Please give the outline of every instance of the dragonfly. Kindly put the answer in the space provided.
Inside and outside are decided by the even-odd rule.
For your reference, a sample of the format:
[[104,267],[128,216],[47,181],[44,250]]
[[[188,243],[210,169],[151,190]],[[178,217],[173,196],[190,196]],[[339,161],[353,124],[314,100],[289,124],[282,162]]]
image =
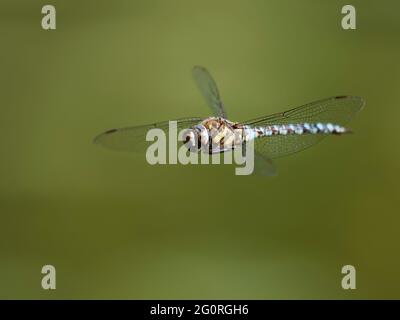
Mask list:
[[[175,120],[178,130],[186,130],[182,142],[192,152],[205,152],[211,154],[227,152],[245,144],[251,140],[254,144],[255,169],[258,174],[271,176],[277,174],[273,159],[299,152],[317,143],[326,137],[332,135],[341,135],[351,132],[345,125],[364,107],[365,103],[363,98],[355,96],[336,96],[309,103],[286,111],[265,116],[242,122],[235,122],[229,120],[216,83],[207,69],[201,66],[194,66],[191,73],[198,87],[213,115],[206,118],[192,117]],[[162,129],[168,136],[169,120],[151,124],[107,130],[95,137],[94,143],[113,150],[139,152],[145,150],[147,144],[146,135],[149,130],[155,128]]]

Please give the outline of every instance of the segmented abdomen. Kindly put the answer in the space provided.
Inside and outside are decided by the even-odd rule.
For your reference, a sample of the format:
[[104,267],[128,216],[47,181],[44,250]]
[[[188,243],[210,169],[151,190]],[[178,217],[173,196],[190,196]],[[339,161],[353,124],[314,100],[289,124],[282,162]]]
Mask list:
[[303,123],[299,124],[292,124],[276,125],[261,127],[246,127],[246,140],[252,139],[264,136],[283,135],[289,135],[293,134],[297,135],[308,134],[340,134],[348,132],[347,129],[339,125],[328,123]]

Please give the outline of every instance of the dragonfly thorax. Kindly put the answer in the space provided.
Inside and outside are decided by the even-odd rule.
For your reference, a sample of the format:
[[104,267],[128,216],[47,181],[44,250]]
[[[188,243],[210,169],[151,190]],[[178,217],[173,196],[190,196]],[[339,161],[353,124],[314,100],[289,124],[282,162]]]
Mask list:
[[187,131],[184,135],[184,142],[190,151],[199,152],[202,148],[205,152],[212,153],[217,153],[232,149],[242,143],[242,126],[226,119],[219,117],[211,117],[204,120]]

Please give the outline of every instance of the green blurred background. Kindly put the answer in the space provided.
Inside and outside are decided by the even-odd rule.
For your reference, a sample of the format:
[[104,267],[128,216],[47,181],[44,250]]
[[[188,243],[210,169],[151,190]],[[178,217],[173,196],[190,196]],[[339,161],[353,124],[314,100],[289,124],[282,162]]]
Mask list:
[[[398,1],[350,1],[357,8],[357,30],[344,31],[341,27],[341,8],[349,1],[243,1],[98,1],[60,1],[2,0],[0,6],[1,65],[0,168],[0,298],[120,298],[139,299],[162,298],[290,299],[303,298],[400,298],[400,266],[399,201],[400,159],[398,123],[400,119],[400,25]],[[329,138],[312,148],[276,162],[280,172],[279,177],[235,176],[233,166],[149,166],[144,155],[115,153],[91,144],[92,138],[106,129],[189,116],[208,116],[208,109],[190,77],[192,65],[205,65],[216,78],[231,119],[239,121],[281,111],[318,99],[343,94],[358,95],[367,99],[366,107],[350,125],[355,135]],[[47,292],[41,288],[41,267],[46,264],[55,265],[57,272],[57,290]],[[57,9],[57,31],[46,31],[41,28],[41,7],[52,3]],[[348,263],[357,268],[357,290],[341,289],[341,267]]]

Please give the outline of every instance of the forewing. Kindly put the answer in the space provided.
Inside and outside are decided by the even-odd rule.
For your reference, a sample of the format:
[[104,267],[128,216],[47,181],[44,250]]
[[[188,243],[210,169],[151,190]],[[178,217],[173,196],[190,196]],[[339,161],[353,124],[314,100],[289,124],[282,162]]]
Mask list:
[[216,83],[206,68],[199,66],[195,66],[192,71],[193,77],[198,87],[205,99],[208,105],[212,109],[213,115],[221,117],[226,118],[226,114],[223,105]]
[[[152,124],[122,128],[109,130],[95,137],[94,143],[116,151],[122,151],[141,152],[145,150],[151,142],[146,141],[146,135],[149,130],[156,128],[161,129],[165,132],[168,142],[169,130],[169,121],[165,121]],[[174,120],[177,122],[177,133],[184,129],[187,129],[200,122],[203,118],[189,118],[185,119]]]
[[361,97],[349,96],[339,96],[317,101],[283,112],[274,114],[267,116],[254,119],[245,122],[246,125],[258,126],[277,125],[282,124],[312,122],[333,123],[343,125],[349,121],[363,108],[365,101]]

